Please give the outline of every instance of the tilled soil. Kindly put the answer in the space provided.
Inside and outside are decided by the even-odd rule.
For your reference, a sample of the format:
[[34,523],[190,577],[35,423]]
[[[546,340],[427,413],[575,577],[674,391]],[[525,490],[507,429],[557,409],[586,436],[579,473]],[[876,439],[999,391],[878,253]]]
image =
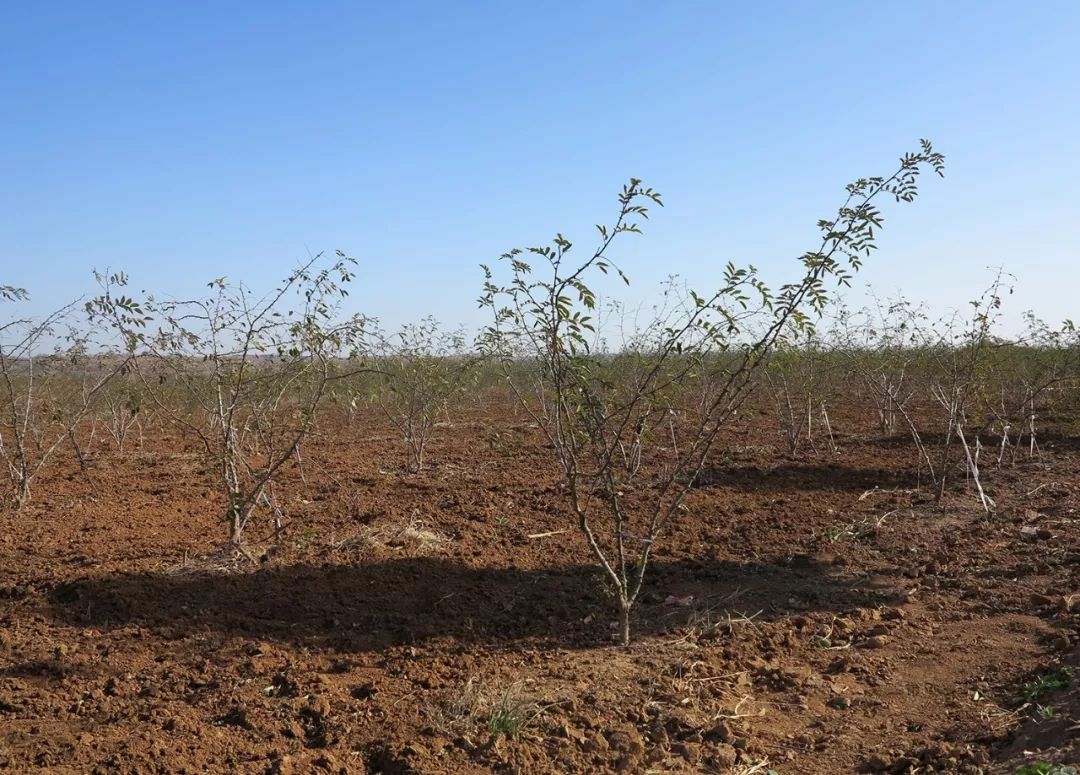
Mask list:
[[849,429],[835,453],[823,445],[790,460],[767,423],[727,438],[675,530],[657,550],[630,649],[614,646],[613,616],[594,566],[569,517],[550,455],[534,429],[510,411],[461,410],[437,434],[425,474],[401,473],[401,446],[390,428],[373,418],[324,429],[304,447],[304,477],[295,469],[277,490],[288,521],[279,543],[262,522],[249,530],[260,564],[213,551],[225,537],[219,500],[197,454],[156,432],[123,454],[96,445],[86,471],[64,459],[38,482],[34,500],[19,513],[0,512],[0,766],[14,772],[97,773],[675,773],[1011,773],[1027,763],[1080,762],[1080,660],[1075,650],[1080,613],[1077,446],[1072,438],[1044,439],[1042,456],[999,469],[984,461],[984,479],[999,508],[988,517],[961,477],[938,507],[917,481],[911,444]]

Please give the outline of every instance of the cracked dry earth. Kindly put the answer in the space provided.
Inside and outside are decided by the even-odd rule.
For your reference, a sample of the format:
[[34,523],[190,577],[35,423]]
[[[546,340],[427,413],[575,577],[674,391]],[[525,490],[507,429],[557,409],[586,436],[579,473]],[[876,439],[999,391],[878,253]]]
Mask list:
[[294,470],[277,490],[289,519],[284,538],[255,566],[212,551],[224,536],[215,493],[192,450],[163,432],[149,433],[145,448],[124,453],[96,447],[85,473],[65,460],[38,485],[35,499],[20,513],[0,516],[0,770],[60,773],[759,773],[1012,773],[1027,762],[1080,762],[1080,699],[1069,673],[1077,664],[1080,445],[1066,435],[1044,441],[1042,457],[983,474],[999,508],[987,517],[961,479],[938,508],[914,480],[914,452],[903,438],[882,440],[849,421],[835,453],[821,448],[787,460],[765,416],[726,439],[673,535],[660,547],[635,624],[637,640],[628,650],[613,646],[611,618],[585,548],[569,520],[552,463],[536,432],[510,411],[478,407],[461,411],[433,442],[428,473],[401,475],[399,441],[376,418],[326,428],[305,447],[306,484]]

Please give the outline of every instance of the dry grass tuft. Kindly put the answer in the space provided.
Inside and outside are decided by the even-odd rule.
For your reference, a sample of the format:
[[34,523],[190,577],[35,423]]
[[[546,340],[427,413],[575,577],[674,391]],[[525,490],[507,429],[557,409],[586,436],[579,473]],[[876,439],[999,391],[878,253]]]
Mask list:
[[452,540],[436,530],[425,520],[415,513],[409,520],[382,525],[370,525],[363,528],[355,535],[339,541],[331,541],[327,548],[332,551],[381,549],[395,551],[402,551],[410,555],[428,554],[443,550]]
[[471,677],[460,690],[445,698],[427,711],[432,726],[446,736],[460,737],[470,741],[477,732],[486,731],[492,735],[516,738],[523,734],[537,722],[549,706],[540,703],[525,691],[521,682],[516,682],[501,691],[483,687],[476,677]]

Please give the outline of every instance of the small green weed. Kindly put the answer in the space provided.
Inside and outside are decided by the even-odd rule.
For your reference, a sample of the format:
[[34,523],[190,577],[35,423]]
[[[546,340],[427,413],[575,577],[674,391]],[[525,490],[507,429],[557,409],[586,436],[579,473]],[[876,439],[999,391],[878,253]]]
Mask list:
[[1031,703],[1050,691],[1070,687],[1072,669],[1063,667],[1056,670],[1048,671],[1025,683],[1022,690],[1021,697],[1024,702]]
[[488,729],[494,735],[503,735],[508,738],[515,739],[534,722],[543,710],[535,703],[521,697],[517,686],[511,686],[504,693],[498,705],[492,710],[488,722]]
[[1057,710],[1052,706],[1036,705],[1036,713],[1039,718],[1043,720],[1051,720],[1058,717]]
[[884,522],[885,516],[875,520],[867,516],[859,520],[844,524],[839,524],[822,529],[821,536],[831,543],[836,543],[846,541],[859,541],[872,538]]
[[1080,775],[1075,767],[1062,765],[1056,765],[1044,763],[1038,763],[1025,766],[1015,771],[1014,775]]

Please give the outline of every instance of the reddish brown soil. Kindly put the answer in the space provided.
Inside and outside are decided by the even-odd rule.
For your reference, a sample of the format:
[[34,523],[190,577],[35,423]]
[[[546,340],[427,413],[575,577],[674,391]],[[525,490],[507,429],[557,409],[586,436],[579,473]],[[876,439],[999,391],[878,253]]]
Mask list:
[[[905,439],[879,440],[849,424],[838,453],[812,450],[795,461],[782,458],[769,427],[728,438],[673,536],[660,548],[628,650],[612,645],[612,614],[597,591],[595,570],[575,530],[532,540],[527,535],[571,528],[548,450],[512,412],[461,411],[433,442],[430,471],[412,478],[399,473],[400,446],[390,430],[371,419],[313,440],[305,448],[307,485],[293,472],[278,492],[290,519],[284,540],[256,568],[211,554],[224,537],[221,506],[197,456],[158,440],[123,454],[96,448],[86,473],[64,459],[39,483],[34,499],[21,513],[0,514],[0,767],[11,771],[161,773],[419,773],[776,772],[782,775],[888,772],[1011,773],[1025,761],[1080,762],[1077,614],[1080,484],[1077,444],[1063,437],[1036,460],[985,474],[999,510],[987,518],[961,480],[940,509],[913,488],[913,451]],[[488,721],[505,698],[527,721],[516,739],[490,734]],[[1035,692],[1034,679],[1075,664],[1074,687]],[[1025,541],[1022,526],[1044,527],[1052,537]],[[668,595],[695,595],[689,607],[664,605]]]

